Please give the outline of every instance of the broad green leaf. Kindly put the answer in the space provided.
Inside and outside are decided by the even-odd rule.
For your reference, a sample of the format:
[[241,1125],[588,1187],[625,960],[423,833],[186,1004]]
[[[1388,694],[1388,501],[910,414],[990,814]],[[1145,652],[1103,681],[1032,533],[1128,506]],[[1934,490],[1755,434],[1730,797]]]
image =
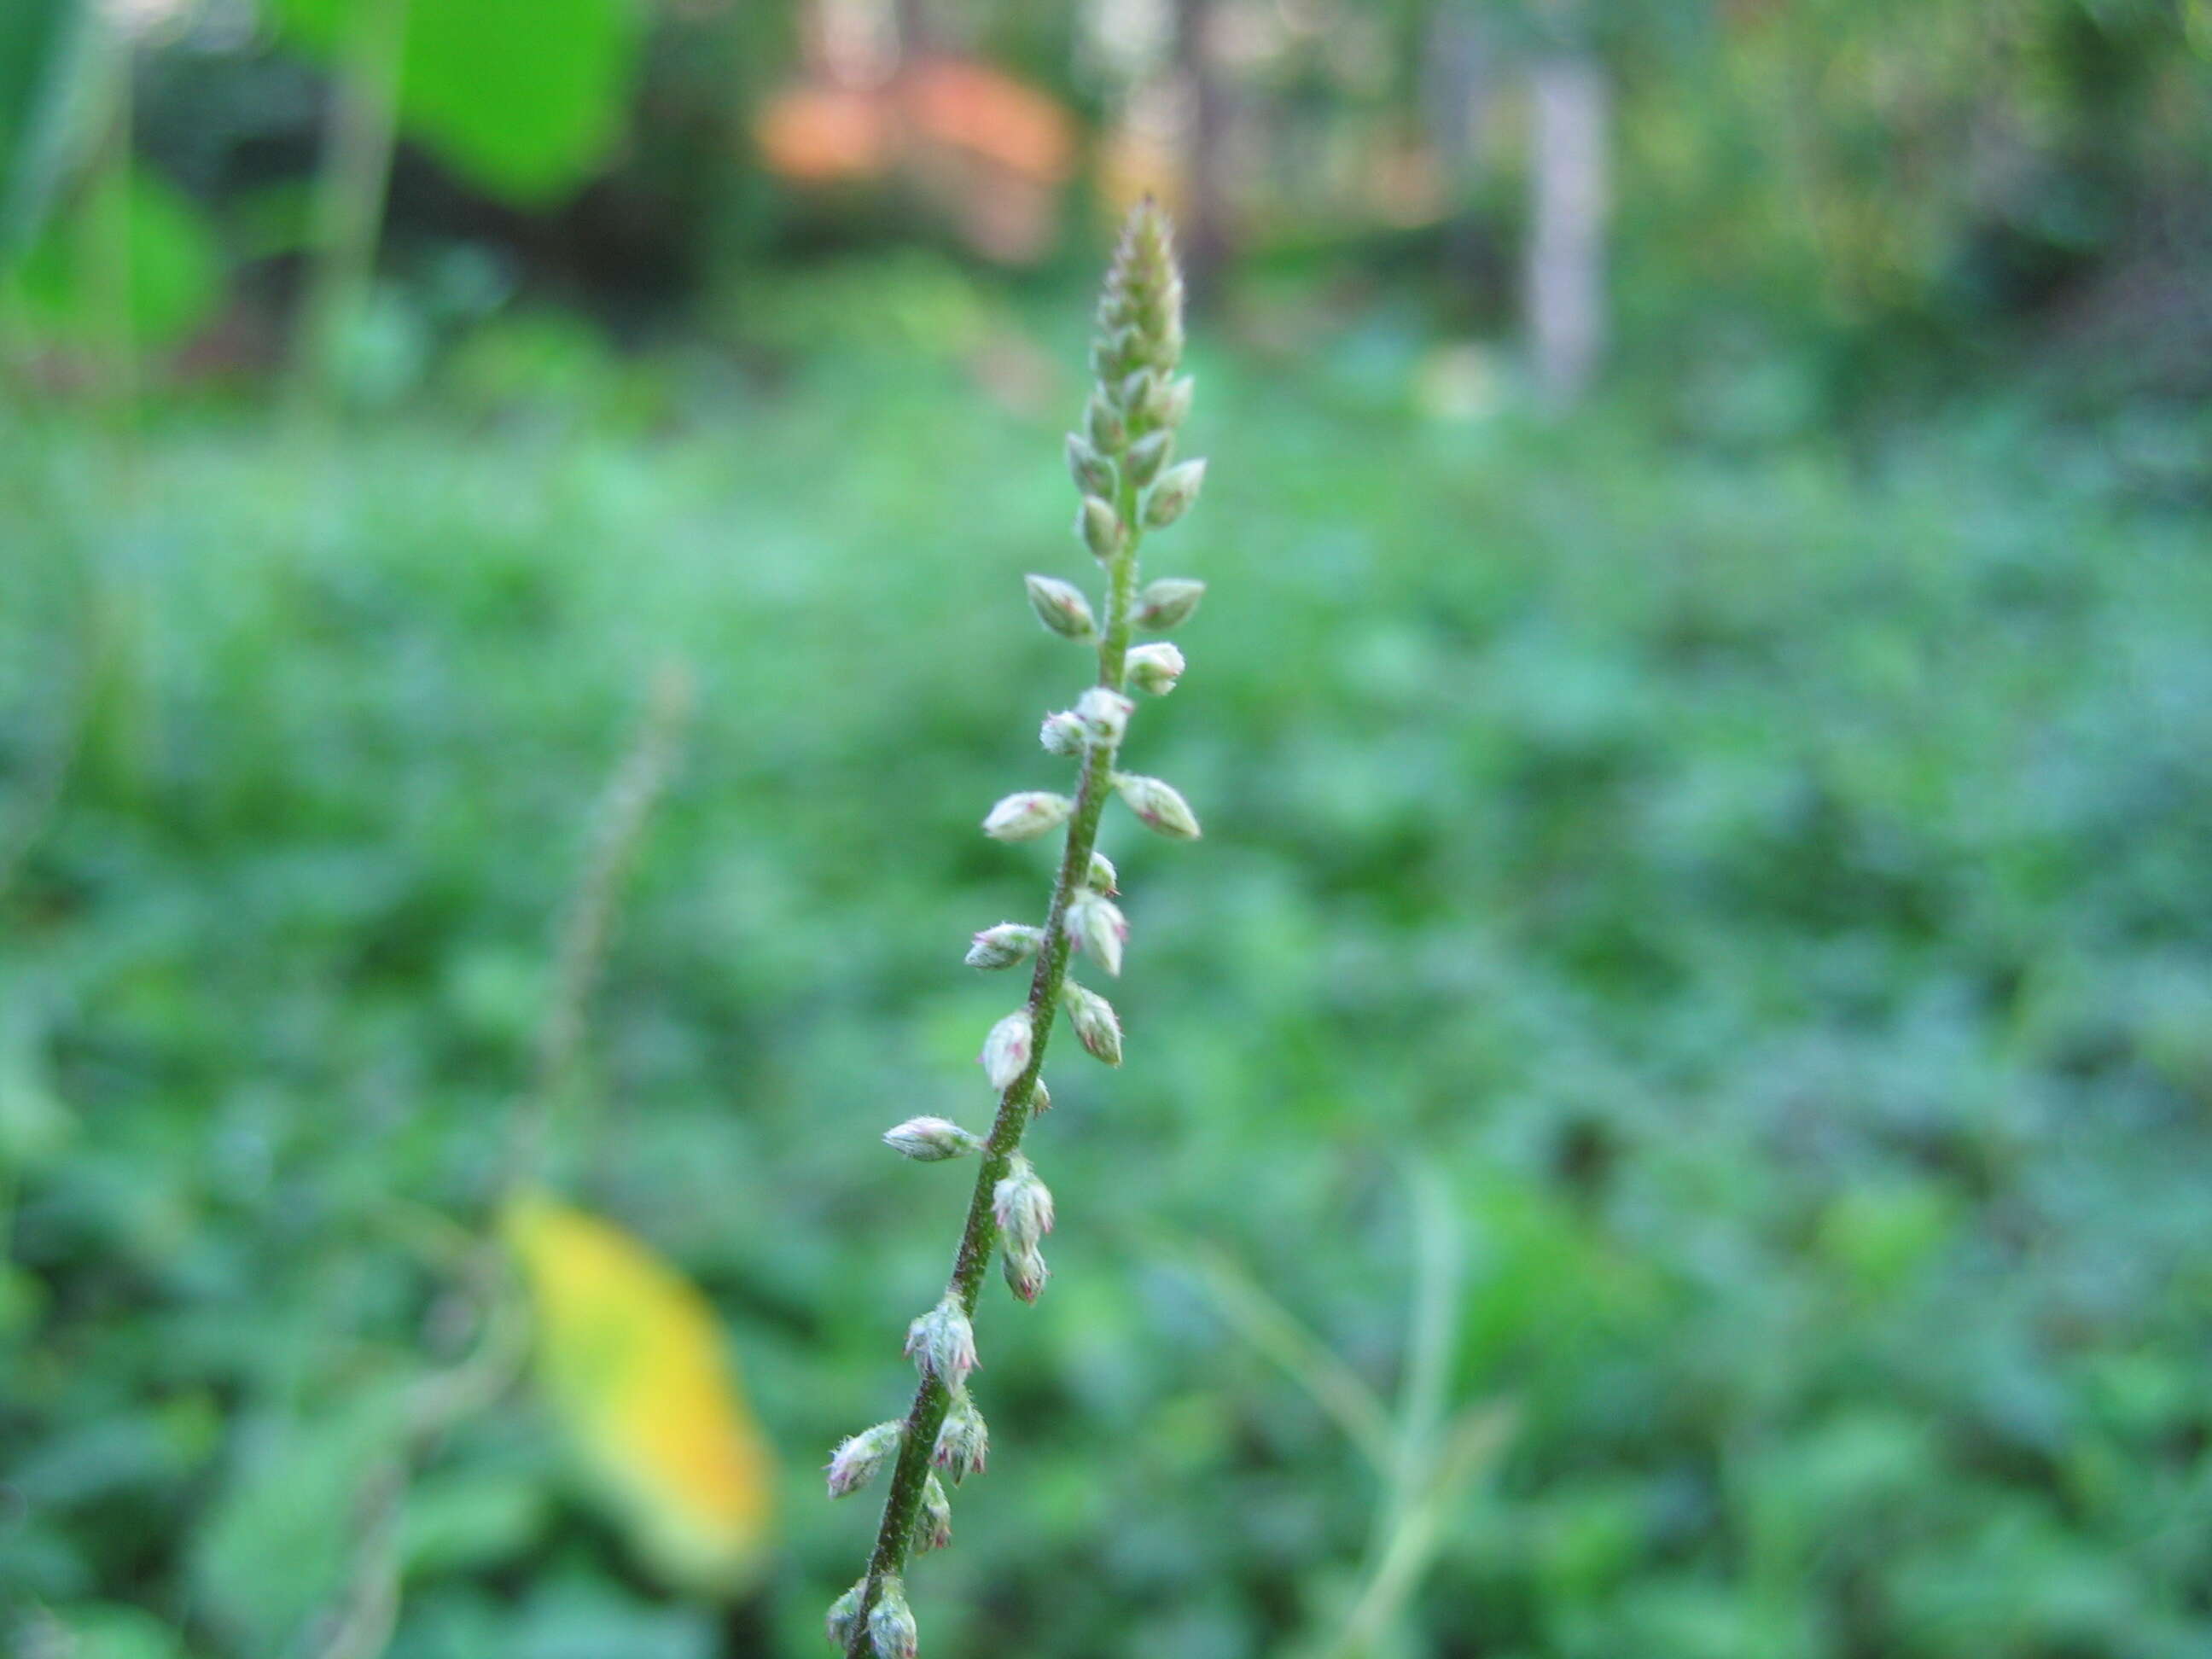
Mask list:
[[[127,175],[105,177],[50,223],[23,263],[22,292],[29,320],[61,339],[82,340],[99,337],[109,325],[105,313],[109,289],[126,295],[131,334],[140,344],[156,347],[177,343],[191,335],[210,314],[222,295],[222,264],[213,228],[193,201],[161,179],[134,167]],[[111,216],[119,216],[121,235],[110,239],[99,235],[99,225]],[[116,269],[101,270],[99,260],[115,257]]]
[[[640,8],[631,0],[411,0],[402,64],[399,115],[403,131],[482,188],[520,203],[543,202],[574,189],[600,168],[620,137],[641,41]],[[326,63],[344,58],[363,0],[277,0],[274,9],[288,40]]]

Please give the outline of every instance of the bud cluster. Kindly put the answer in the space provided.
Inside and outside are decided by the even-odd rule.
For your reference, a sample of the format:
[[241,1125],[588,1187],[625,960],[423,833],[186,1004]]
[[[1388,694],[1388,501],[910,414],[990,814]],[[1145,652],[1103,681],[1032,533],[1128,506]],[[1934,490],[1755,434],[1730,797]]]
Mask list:
[[1026,789],[998,800],[981,821],[988,837],[1015,843],[1065,832],[1062,877],[1042,927],[1006,921],[974,934],[965,962],[987,971],[1033,963],[1029,998],[990,1028],[978,1058],[1000,1105],[988,1140],[940,1116],[911,1117],[883,1136],[902,1156],[925,1164],[981,1154],[982,1167],[952,1281],[940,1302],[910,1323],[906,1346],[921,1376],[910,1416],[862,1431],[836,1449],[828,1471],[833,1496],[855,1491],[896,1461],[874,1570],[830,1609],[829,1634],[848,1654],[912,1659],[917,1639],[900,1574],[909,1555],[945,1547],[951,1538],[951,1504],[940,1473],[956,1485],[986,1468],[989,1431],[967,1384],[978,1363],[972,1321],[981,1274],[996,1243],[1006,1285],[1020,1301],[1036,1302],[1050,1278],[1041,1245],[1056,1221],[1053,1196],[1018,1146],[1028,1121],[1052,1105],[1040,1064],[1055,1017],[1062,1012],[1080,1046],[1108,1066],[1122,1062],[1122,1024],[1108,999],[1067,975],[1073,952],[1118,979],[1129,936],[1115,865],[1094,846],[1107,804],[1115,796],[1140,823],[1171,841],[1197,839],[1200,826],[1182,794],[1162,780],[1116,769],[1141,696],[1170,694],[1186,672],[1184,652],[1165,640],[1133,642],[1134,630],[1164,634],[1189,620],[1205,593],[1203,582],[1170,576],[1139,585],[1136,558],[1139,541],[1184,517],[1202,488],[1206,462],[1178,455],[1180,433],[1193,404],[1193,380],[1181,374],[1183,291],[1164,216],[1148,200],[1129,216],[1103,288],[1091,354],[1095,383],[1079,428],[1066,438],[1066,463],[1079,495],[1074,534],[1104,571],[1103,605],[1061,577],[1032,573],[1024,581],[1030,609],[1050,634],[1096,649],[1098,675],[1070,707],[1046,715],[1037,734],[1044,752],[1076,763],[1073,793]]

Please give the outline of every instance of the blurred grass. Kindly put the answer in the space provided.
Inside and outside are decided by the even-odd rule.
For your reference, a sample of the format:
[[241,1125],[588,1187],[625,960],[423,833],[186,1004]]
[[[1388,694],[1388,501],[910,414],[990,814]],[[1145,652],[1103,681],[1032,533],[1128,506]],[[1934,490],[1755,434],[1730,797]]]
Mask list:
[[[1501,1402],[1516,1425],[1495,1473],[1449,1517],[1410,1620],[1437,1655],[1696,1659],[2201,1655],[2212,1642],[2211,1264],[2201,1207],[2212,1137],[2212,586],[2200,421],[2147,417],[2082,433],[1991,403],[1850,443],[1812,435],[1718,451],[1654,439],[1647,410],[1601,409],[1563,428],[1423,421],[1374,392],[1366,347],[1311,367],[1204,359],[1194,447],[1214,458],[1206,509],[1159,542],[1152,570],[1206,579],[1183,690],[1146,714],[1133,761],[1185,787],[1209,830],[1194,849],[1109,830],[1134,926],[1122,1073],[1062,1058],[1036,1156],[1066,1217],[1040,1310],[987,1310],[982,1392],[997,1454],[916,1584],[933,1650],[1228,1659],[1320,1639],[1354,1603],[1377,1489],[1334,1424],[1148,1242],[1184,1235],[1239,1263],[1376,1389],[1396,1389],[1413,1251],[1392,1140],[1442,1176],[1468,1246],[1444,1408]],[[857,1569],[869,1517],[817,1498],[825,1449],[901,1399],[898,1332],[940,1279],[961,1184],[884,1155],[874,1135],[915,1111],[981,1119],[975,1045],[1011,993],[957,965],[969,930],[1038,906],[1044,854],[986,844],[974,823],[997,793],[1051,778],[1032,731],[1081,671],[1024,613],[1021,572],[1077,569],[1054,419],[1075,397],[1023,354],[985,379],[887,343],[811,359],[771,391],[704,374],[638,374],[551,406],[449,392],[314,452],[220,407],[158,417],[127,466],[92,434],[19,410],[0,441],[11,591],[0,612],[1,838],[29,828],[64,751],[67,779],[14,872],[0,956],[0,1197],[11,1199],[15,1265],[0,1281],[0,1583],[131,1655],[277,1653],[342,1541],[338,1472],[415,1356],[428,1273],[419,1207],[468,1216],[489,1193],[599,780],[664,658],[696,671],[700,714],[615,943],[563,1174],[572,1192],[681,1261],[725,1313],[785,1470],[785,1558],[758,1651],[813,1652],[819,1608]],[[398,1655],[705,1655],[714,1615],[659,1600],[580,1508],[527,1411],[466,1428],[421,1488]]]

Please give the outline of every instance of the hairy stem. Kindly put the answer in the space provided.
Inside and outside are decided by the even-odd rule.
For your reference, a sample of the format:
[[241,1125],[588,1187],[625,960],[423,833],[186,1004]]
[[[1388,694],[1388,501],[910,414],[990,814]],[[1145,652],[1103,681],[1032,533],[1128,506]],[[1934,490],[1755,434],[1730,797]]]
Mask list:
[[[983,1153],[947,1288],[972,1318],[984,1274],[999,1239],[993,1189],[1006,1176],[1030,1118],[1030,1100],[1043,1066],[1073,943],[1066,924],[1069,904],[1083,887],[1106,803],[1112,794],[1117,745],[1096,742],[1086,751],[1026,1005],[1033,1030],[1030,1057],[1022,1072],[1002,1092]],[[951,1396],[935,1373],[925,1370],[908,1415],[848,1655],[863,1656],[872,1651],[866,1623],[886,1581],[904,1572],[935,1443]],[[1135,487],[1123,476],[1115,505],[1128,533],[1121,552],[1109,564],[1106,616],[1099,642],[1097,684],[1119,692],[1123,685],[1141,537]]]

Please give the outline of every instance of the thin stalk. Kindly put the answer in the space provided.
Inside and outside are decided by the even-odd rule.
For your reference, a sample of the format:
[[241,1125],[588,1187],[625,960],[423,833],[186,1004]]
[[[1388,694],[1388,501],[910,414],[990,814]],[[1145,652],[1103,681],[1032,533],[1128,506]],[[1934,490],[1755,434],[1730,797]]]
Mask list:
[[[1030,1104],[1046,1056],[1073,943],[1067,926],[1068,907],[1083,887],[1106,803],[1111,796],[1118,744],[1100,743],[1087,750],[1026,1005],[1033,1030],[1030,1057],[1021,1073],[1002,1092],[985,1148],[947,1288],[971,1319],[998,1235],[993,1189],[1006,1176],[1031,1115]],[[867,1620],[887,1579],[904,1573],[935,1443],[950,1402],[950,1390],[933,1372],[924,1372],[907,1417],[848,1655],[870,1652]],[[1118,692],[1123,689],[1142,534],[1136,489],[1124,474],[1115,506],[1129,534],[1121,550],[1108,565],[1107,613],[1099,643],[1097,684]]]

